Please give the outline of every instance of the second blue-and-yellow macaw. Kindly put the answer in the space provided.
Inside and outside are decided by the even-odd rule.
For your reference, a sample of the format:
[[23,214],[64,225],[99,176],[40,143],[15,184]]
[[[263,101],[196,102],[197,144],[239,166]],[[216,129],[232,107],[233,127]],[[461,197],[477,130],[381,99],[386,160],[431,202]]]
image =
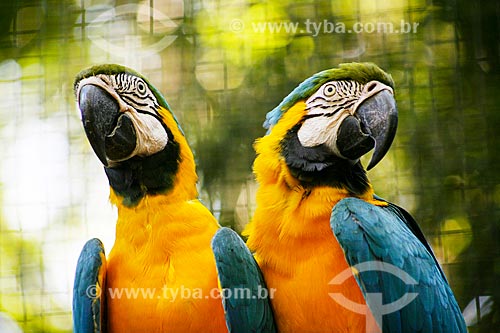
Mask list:
[[[254,259],[238,235],[226,228],[220,228],[216,220],[197,198],[195,163],[192,152],[180,127],[161,93],[140,74],[126,67],[112,64],[91,67],[78,74],[75,83],[75,92],[85,132],[95,153],[104,165],[111,189],[110,200],[118,209],[115,243],[107,259],[102,244],[97,238],[88,241],[81,252],[76,271],[73,302],[74,332],[110,332],[146,332],[274,332],[271,310],[260,290],[265,287]],[[246,298],[236,297],[231,293],[239,288],[248,288]]]
[[255,146],[257,156],[254,163],[254,171],[258,184],[256,212],[244,232],[248,237],[247,245],[254,252],[268,287],[275,289],[272,302],[278,332],[401,332],[406,333],[465,332],[466,328],[457,303],[444,275],[430,247],[413,218],[401,208],[376,197],[359,158],[375,149],[368,168],[372,168],[384,157],[394,138],[397,125],[397,114],[392,77],[372,63],[351,63],[320,72],[305,80],[268,114],[265,124],[268,134],[257,140]]

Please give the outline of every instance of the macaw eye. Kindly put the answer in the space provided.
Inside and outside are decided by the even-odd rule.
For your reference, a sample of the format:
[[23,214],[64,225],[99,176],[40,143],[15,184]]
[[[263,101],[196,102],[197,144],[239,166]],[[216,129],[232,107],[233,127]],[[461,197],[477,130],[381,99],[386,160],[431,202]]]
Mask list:
[[325,85],[323,92],[325,96],[329,97],[333,96],[336,92],[336,88],[334,84],[332,83]]
[[142,95],[146,94],[147,90],[146,88],[146,84],[144,82],[140,81],[138,81],[137,85],[137,89],[138,93]]

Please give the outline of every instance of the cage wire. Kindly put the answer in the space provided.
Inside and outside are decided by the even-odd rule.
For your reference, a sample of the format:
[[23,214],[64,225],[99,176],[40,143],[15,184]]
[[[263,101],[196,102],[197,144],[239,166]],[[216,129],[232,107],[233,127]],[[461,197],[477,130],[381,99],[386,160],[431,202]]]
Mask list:
[[[483,18],[500,14],[498,6],[490,8],[484,0],[470,11],[462,2],[394,1],[365,1],[253,2],[154,0],[123,3],[112,1],[17,1],[2,4],[0,55],[0,140],[1,199],[0,248],[0,331],[9,326],[12,332],[68,332],[72,330],[71,307],[72,288],[76,261],[84,242],[93,237],[101,238],[108,253],[113,245],[116,212],[108,201],[108,182],[84,135],[72,92],[74,76],[82,69],[96,63],[122,63],[142,73],[164,93],[195,152],[199,177],[200,197],[222,224],[241,231],[255,208],[256,185],[250,168],[254,157],[252,142],[266,132],[261,126],[267,111],[275,107],[297,84],[317,71],[351,61],[372,61],[391,73],[395,81],[400,120],[397,137],[388,155],[369,176],[377,193],[410,211],[422,227],[448,277],[472,331],[488,332],[497,323],[490,313],[498,296],[494,282],[498,277],[499,178],[494,173],[497,150],[495,134],[498,117],[498,53],[487,53],[482,35],[468,33],[470,29],[498,35],[498,24]],[[359,33],[348,32],[359,22],[366,29]],[[377,30],[380,22],[399,30]]]

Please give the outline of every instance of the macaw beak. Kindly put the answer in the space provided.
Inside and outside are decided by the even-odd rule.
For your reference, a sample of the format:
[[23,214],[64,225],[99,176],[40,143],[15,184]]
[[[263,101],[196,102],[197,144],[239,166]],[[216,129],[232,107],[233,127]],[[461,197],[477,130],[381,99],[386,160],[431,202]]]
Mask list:
[[121,161],[128,158],[133,152],[137,143],[137,135],[133,123],[127,114],[120,111],[120,107],[117,101],[104,88],[91,84],[87,84],[79,89],[78,103],[82,118],[83,125],[85,132],[94,151],[100,160],[105,166],[109,166],[110,162],[114,162]]
[[379,163],[388,151],[394,139],[397,128],[398,117],[395,99],[392,92],[386,89],[384,89],[365,99],[358,106],[353,115],[346,118],[340,126],[337,138],[337,146],[341,154],[345,157],[351,160],[357,160],[362,156],[374,148],[374,152],[367,168],[369,170]]

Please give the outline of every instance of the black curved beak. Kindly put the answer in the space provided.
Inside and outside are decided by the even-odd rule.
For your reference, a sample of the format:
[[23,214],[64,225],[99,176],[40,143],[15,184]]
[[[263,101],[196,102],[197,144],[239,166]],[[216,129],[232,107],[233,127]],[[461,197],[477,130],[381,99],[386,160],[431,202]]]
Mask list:
[[388,151],[394,139],[397,129],[398,117],[396,105],[393,94],[387,90],[383,90],[363,101],[358,107],[353,116],[348,116],[341,124],[337,138],[337,146],[341,154],[345,157],[354,160],[356,160],[374,148],[374,152],[367,168],[369,170],[379,163]]
[[80,88],[78,99],[84,130],[94,151],[99,159],[105,166],[109,166],[109,161],[119,161],[124,159],[131,155],[135,148],[137,139],[135,130],[132,122],[127,114],[120,112],[120,108],[118,102],[108,93],[102,88],[93,84],[88,84]]

